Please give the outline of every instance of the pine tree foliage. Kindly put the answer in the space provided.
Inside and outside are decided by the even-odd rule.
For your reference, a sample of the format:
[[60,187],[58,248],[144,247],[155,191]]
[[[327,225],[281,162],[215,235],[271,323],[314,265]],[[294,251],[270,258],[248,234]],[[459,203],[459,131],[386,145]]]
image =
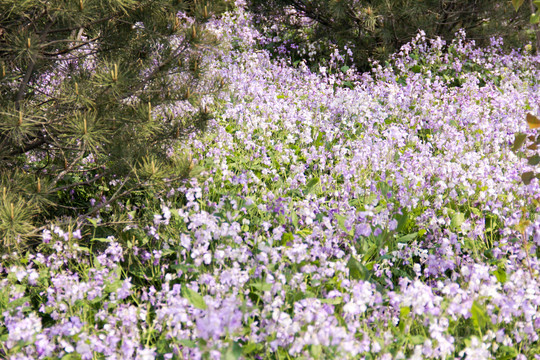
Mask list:
[[[314,31],[309,34],[311,41],[331,42],[341,47],[346,46],[354,50],[354,59],[358,67],[365,70],[369,68],[369,59],[383,60],[413,38],[419,30],[423,30],[429,38],[439,36],[449,41],[459,29],[464,29],[469,37],[476,40],[480,45],[487,43],[492,36],[505,36],[510,44],[522,44],[527,42],[527,35],[523,30],[528,29],[527,20],[527,9],[523,8],[517,14],[509,1],[499,0],[495,1],[487,0],[466,1],[462,0],[426,0],[422,1],[404,0],[389,1],[385,0],[365,1],[357,0],[251,0],[251,9],[262,16],[262,24],[286,24],[293,33],[306,30],[298,27],[299,19],[308,19],[315,24]],[[296,41],[303,37],[295,36]]]
[[[226,9],[227,3],[218,1],[181,0],[0,0],[0,172],[2,195],[0,210],[0,236],[8,244],[19,242],[32,233],[32,221],[49,213],[66,213],[67,206],[60,204],[66,192],[111,178],[130,179],[121,182],[124,188],[115,195],[125,194],[143,185],[148,178],[165,176],[167,163],[165,152],[171,144],[197,129],[202,129],[212,110],[212,97],[224,85],[218,78],[207,76],[203,57],[215,44],[215,39],[204,27],[205,23]],[[183,173],[177,167],[175,173]]]

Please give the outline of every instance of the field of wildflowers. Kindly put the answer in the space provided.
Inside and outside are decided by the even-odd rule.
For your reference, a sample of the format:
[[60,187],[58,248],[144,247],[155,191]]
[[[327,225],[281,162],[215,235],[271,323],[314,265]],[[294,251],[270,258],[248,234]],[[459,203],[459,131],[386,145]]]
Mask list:
[[[121,204],[130,220],[119,234],[101,234],[97,225],[108,215],[106,207],[86,225],[54,226],[43,231],[38,252],[5,255],[0,265],[0,357],[11,359],[389,359],[540,359],[540,218],[540,184],[535,176],[537,134],[526,121],[526,114],[540,114],[539,58],[522,49],[505,55],[496,39],[489,48],[479,49],[460,32],[451,44],[426,38],[420,33],[387,63],[366,74],[356,73],[339,52],[314,74],[303,62],[294,64],[257,46],[273,42],[253,27],[249,14],[240,9],[209,25],[222,41],[219,54],[208,60],[229,86],[220,98],[221,106],[205,134],[196,135],[169,151],[170,156],[189,156],[194,175],[181,187],[156,189],[154,194],[140,194],[141,201]],[[155,108],[154,116],[161,116],[167,109]]]

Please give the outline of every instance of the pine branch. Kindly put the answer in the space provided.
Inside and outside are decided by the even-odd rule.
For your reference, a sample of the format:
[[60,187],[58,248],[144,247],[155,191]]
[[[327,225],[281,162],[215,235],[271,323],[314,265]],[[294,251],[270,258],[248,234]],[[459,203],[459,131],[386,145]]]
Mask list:
[[72,52],[73,51],[91,43],[92,43],[101,38],[101,36],[98,36],[94,38],[87,41],[82,42],[76,46],[59,51],[55,53],[44,52],[41,54],[52,57],[57,57],[57,56]]
[[80,186],[87,185],[91,184],[109,174],[109,172],[105,172],[103,173],[98,175],[91,179],[81,182],[74,183],[58,187],[51,190],[49,191],[52,193],[59,191],[63,191],[69,189]]
[[[33,55],[29,65],[22,82],[19,87],[15,100],[15,107],[18,111],[20,108],[20,102],[23,98],[25,94],[27,87],[35,67],[36,55]],[[51,20],[46,26],[44,31],[40,38],[40,42],[44,40],[47,34],[47,33],[54,24],[56,20]]]

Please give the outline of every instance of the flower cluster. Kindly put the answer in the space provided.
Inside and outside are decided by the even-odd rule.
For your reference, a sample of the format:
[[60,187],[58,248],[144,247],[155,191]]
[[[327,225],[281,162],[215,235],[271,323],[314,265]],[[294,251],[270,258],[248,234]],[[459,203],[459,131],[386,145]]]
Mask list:
[[[540,319],[539,205],[540,183],[522,184],[520,174],[533,167],[510,150],[516,132],[532,133],[524,120],[527,111],[537,112],[540,100],[537,65],[540,58],[517,52],[503,56],[496,41],[491,48],[478,49],[460,33],[447,51],[440,40],[427,40],[421,34],[394,57],[391,67],[377,67],[372,74],[349,74],[347,87],[341,74],[313,73],[305,66],[293,67],[257,47],[257,39],[265,38],[252,27],[250,15],[239,9],[210,24],[224,46],[214,65],[229,85],[225,106],[204,136],[192,137],[174,151],[191,153],[200,172],[179,188],[169,190],[150,217],[114,236],[99,238],[85,235],[96,248],[81,248],[81,233],[54,228],[43,232],[43,253],[29,256],[20,266],[0,266],[0,318],[1,354],[12,359],[60,357],[76,354],[83,359],[221,358],[249,359],[286,358],[447,359],[531,358],[539,353]],[[181,114],[187,110],[179,103],[177,108],[159,110]]]

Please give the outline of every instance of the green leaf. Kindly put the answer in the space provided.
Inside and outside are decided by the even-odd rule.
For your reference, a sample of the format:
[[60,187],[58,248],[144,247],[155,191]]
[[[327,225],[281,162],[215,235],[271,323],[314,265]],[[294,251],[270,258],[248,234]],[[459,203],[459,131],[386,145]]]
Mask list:
[[205,302],[203,297],[199,294],[186,286],[182,286],[182,294],[184,298],[188,299],[188,300],[194,307],[202,310],[206,310],[207,306]]
[[252,343],[250,342],[243,347],[243,351],[244,355],[248,355],[252,353],[253,352],[258,351],[261,347],[262,349],[262,345],[258,343]]
[[477,329],[480,331],[485,328],[489,320],[488,316],[484,307],[476,301],[474,301],[472,306],[471,309],[471,317]]
[[243,354],[245,355],[249,355],[249,354],[259,350],[262,349],[263,345],[259,343],[252,343],[250,342],[243,347]]
[[349,66],[345,65],[341,67],[341,71],[343,72],[347,72],[350,68]]
[[312,234],[313,231],[310,229],[303,229],[298,231],[297,230],[297,234],[301,236],[304,239],[308,236]]
[[400,319],[404,319],[407,318],[411,311],[410,307],[406,306],[401,306],[400,309]]
[[527,137],[527,135],[523,133],[517,133],[516,135],[515,133],[515,138],[514,143],[511,149],[511,150],[515,152],[519,150],[523,145]]
[[347,268],[349,269],[349,276],[353,279],[357,280],[361,280],[368,281],[371,275],[368,269],[361,263],[353,257],[351,256],[347,264]]
[[471,207],[470,210],[473,214],[480,217],[481,215],[482,217],[482,211],[477,208],[473,207]]
[[464,214],[458,211],[456,211],[453,216],[451,220],[451,224],[450,225],[452,229],[459,230],[461,226],[465,219],[465,218]]
[[534,166],[539,164],[540,162],[540,155],[536,154],[532,156],[527,158],[528,162],[528,164]]
[[493,271],[492,273],[502,285],[503,284],[507,281],[507,274],[505,270],[505,269],[500,266],[496,269],[498,270]]
[[517,11],[519,10],[519,9],[522,5],[524,1],[525,0],[512,0],[512,4],[516,12]]
[[179,344],[180,344],[186,347],[191,348],[196,348],[197,346],[197,345],[194,341],[187,339],[181,339],[180,341],[179,339]]
[[530,23],[534,25],[534,24],[538,24],[540,21],[540,14],[536,13],[532,13],[534,14],[531,14],[530,19]]
[[395,216],[396,221],[397,219],[398,224],[396,230],[397,233],[401,232],[405,230],[409,222],[409,214],[407,210],[406,209],[402,209],[402,213],[400,216],[399,214]]
[[25,296],[12,301],[8,303],[7,308],[10,309],[14,309],[21,306],[26,303],[31,303],[31,298]]
[[342,297],[338,297],[334,298],[320,299],[321,303],[323,303],[333,305],[337,305],[341,303],[342,303],[343,300]]
[[400,308],[400,315],[399,328],[401,332],[404,332],[407,319],[409,318],[409,315],[411,311],[410,307],[402,306]]
[[343,85],[351,89],[355,88],[354,87],[354,84],[350,81],[345,81],[344,80]]
[[316,177],[315,177],[308,182],[306,186],[306,193],[309,194],[315,192],[316,188],[316,186],[320,184],[320,178]]
[[314,344],[310,345],[310,349],[309,351],[311,355],[314,359],[320,359],[321,357],[322,351],[322,347],[319,343],[318,345],[312,345]]
[[415,335],[417,336],[411,336],[410,338],[410,342],[414,345],[419,345],[424,344],[425,340],[425,338],[424,337],[420,335]]
[[529,171],[522,174],[521,177],[522,180],[525,185],[529,185],[532,180],[535,176],[535,174],[533,171]]
[[291,216],[291,220],[292,224],[296,227],[294,228],[298,228],[298,214],[297,216],[296,212],[292,212]]
[[265,291],[269,291],[272,289],[273,285],[269,283],[264,282],[260,281],[262,282],[255,282],[250,284],[251,287],[255,289],[263,292]]
[[236,342],[233,342],[229,347],[224,350],[222,358],[224,360],[238,360],[242,355],[242,349],[240,345]]
[[397,242],[402,243],[408,243],[412,241],[417,238],[418,234],[418,232],[415,232],[401,237],[397,239]]

